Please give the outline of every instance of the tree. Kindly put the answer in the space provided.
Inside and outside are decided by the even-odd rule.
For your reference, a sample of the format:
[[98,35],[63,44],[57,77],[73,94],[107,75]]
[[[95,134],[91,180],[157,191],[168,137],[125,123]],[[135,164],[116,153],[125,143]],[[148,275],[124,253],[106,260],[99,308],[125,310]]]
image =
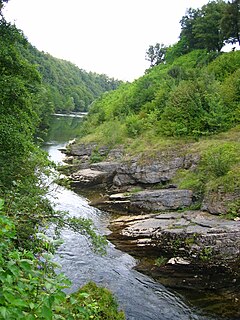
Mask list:
[[200,9],[188,9],[187,15],[182,18],[181,23],[182,28],[180,36],[181,41],[185,42],[185,50],[188,52],[195,49],[206,49],[210,52],[211,51],[220,51],[224,44],[224,37],[223,33],[221,29],[221,22],[223,15],[225,9],[227,4],[222,0],[212,1],[205,5]]
[[181,26],[180,41],[182,44],[181,46],[183,50],[183,53],[187,53],[194,49],[196,46],[196,40],[193,31],[194,25],[197,17],[200,16],[200,11],[199,9],[195,10],[196,9],[189,8],[186,15],[182,17],[181,22],[180,20]]
[[217,0],[219,1],[214,1],[210,2],[206,5],[201,8],[201,14],[196,19],[193,29],[193,33],[196,40],[196,48],[202,49],[206,49],[209,51],[220,51],[224,45],[224,38],[223,33],[221,29],[221,22],[224,11],[226,7],[226,3],[222,0]]
[[238,42],[240,46],[240,0],[232,0],[232,3],[228,2],[225,8],[221,22],[221,26],[224,36],[224,40],[228,43],[234,44],[234,43]]
[[152,67],[158,65],[162,63],[165,63],[165,56],[167,51],[167,47],[163,44],[156,43],[155,46],[151,45],[150,45],[147,51],[146,52],[146,60],[150,61],[150,66]]

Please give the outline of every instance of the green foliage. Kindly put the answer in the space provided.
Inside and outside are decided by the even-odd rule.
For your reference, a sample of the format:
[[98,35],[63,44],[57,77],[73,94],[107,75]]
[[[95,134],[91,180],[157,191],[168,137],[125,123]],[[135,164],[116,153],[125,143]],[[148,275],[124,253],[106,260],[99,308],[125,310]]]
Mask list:
[[90,282],[77,292],[71,295],[68,300],[65,307],[66,309],[66,313],[71,315],[70,319],[87,319],[93,319],[100,320],[104,319],[109,320],[124,320],[125,318],[124,313],[117,310],[117,304],[115,300],[110,291],[105,288],[97,287],[95,283]]
[[21,56],[15,45],[20,42],[24,44],[26,41],[20,32],[14,27],[2,20],[0,24],[0,97],[1,104],[0,115],[0,186],[9,188],[14,182],[18,180],[20,176],[26,174],[24,166],[31,162],[32,158],[32,154],[34,147],[32,143],[34,134],[40,120],[36,105],[36,100],[34,95],[37,94],[40,86],[40,78],[36,69],[21,58]]
[[224,215],[224,217],[226,217],[230,219],[233,219],[240,218],[240,199],[236,199],[238,200],[232,201],[228,204],[228,207],[227,214]]
[[203,155],[201,163],[201,167],[205,174],[209,176],[213,176],[217,178],[226,175],[230,170],[233,165],[239,162],[240,159],[239,156],[238,146],[233,144],[225,143],[223,144],[211,147],[211,149],[207,150]]
[[213,250],[212,247],[206,247],[204,248],[203,248],[199,254],[199,258],[203,261],[206,262],[210,260],[211,260],[213,254]]
[[143,117],[142,119],[137,115],[133,115],[135,114],[127,116],[125,122],[127,130],[127,133],[129,137],[135,137],[139,135],[143,130],[144,125],[144,121]]
[[240,44],[240,37],[239,33],[240,25],[240,1],[238,0],[232,0],[232,2],[228,1],[224,11],[223,16],[221,22],[221,28],[223,32],[224,36],[225,39],[227,43],[231,43],[233,44],[237,42]]
[[207,49],[208,52],[213,51],[220,51],[224,44],[224,36],[223,31],[221,28],[222,19],[227,5],[223,0],[219,0],[217,1],[211,1],[200,9],[188,9],[187,14],[182,18],[181,23],[182,28],[180,36],[180,40],[182,44],[182,54],[183,54],[196,49]]
[[177,186],[181,189],[188,189],[193,191],[195,196],[198,200],[202,198],[205,188],[205,179],[204,175],[200,172],[199,171],[179,170],[174,180],[179,185]]
[[92,72],[88,73],[84,70],[80,69],[73,64],[67,61],[55,58],[48,54],[39,51],[29,43],[25,47],[19,44],[19,48],[22,56],[28,61],[36,66],[42,78],[43,85],[45,90],[45,99],[53,108],[55,112],[61,112],[68,113],[72,111],[87,111],[91,103],[104,92],[116,89],[121,83],[121,81],[110,78],[106,75],[102,74],[100,75]]
[[110,140],[121,143],[121,139],[115,139],[117,129],[117,137],[136,139],[151,132],[153,136],[183,137],[188,136],[197,138],[201,136],[211,135],[217,132],[225,131],[239,123],[240,117],[239,96],[240,92],[239,75],[239,67],[240,59],[239,52],[232,52],[219,55],[208,53],[204,50],[196,50],[174,60],[173,62],[157,66],[148,70],[146,75],[131,84],[122,85],[118,90],[105,95],[91,106],[89,115],[83,126],[82,136],[92,133],[92,137],[103,144]]
[[[98,287],[92,283],[87,285],[78,292],[69,296],[63,292],[63,288],[69,288],[71,283],[61,274],[56,274],[54,270],[59,266],[52,262],[52,252],[56,246],[60,244],[59,241],[49,238],[43,234],[36,234],[43,250],[37,254],[33,254],[33,252],[28,250],[20,251],[15,246],[16,229],[12,221],[1,212],[0,220],[0,318],[8,320],[23,319],[43,319],[47,320],[58,319],[124,319],[124,314],[117,311],[117,305],[115,300],[109,291]],[[3,200],[0,201],[1,211],[3,208]]]
[[93,150],[93,151],[90,158],[90,162],[93,163],[97,163],[103,161],[103,157],[104,158],[99,152],[98,149],[97,149]]
[[[199,205],[199,201],[201,202],[204,196],[208,196],[212,194],[224,194],[229,193],[235,199],[240,190],[240,151],[238,139],[239,135],[235,134],[232,142],[230,138],[232,133],[229,133],[224,140],[220,135],[219,139],[199,142],[195,144],[198,145],[198,153],[200,153],[201,158],[198,164],[194,169],[188,170],[179,170],[173,181],[182,189],[188,189],[193,190],[196,203],[194,204]],[[226,216],[231,217],[237,216],[239,211],[239,200],[229,200],[228,210]]]

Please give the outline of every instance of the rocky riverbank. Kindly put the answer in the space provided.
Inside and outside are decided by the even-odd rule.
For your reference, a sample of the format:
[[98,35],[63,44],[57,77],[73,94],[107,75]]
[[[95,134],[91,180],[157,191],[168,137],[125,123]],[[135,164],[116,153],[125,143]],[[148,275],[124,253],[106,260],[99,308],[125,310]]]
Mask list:
[[[68,146],[66,150],[67,174],[73,188],[82,192],[88,190],[88,195],[92,205],[114,214],[110,226],[111,233],[108,237],[117,247],[132,254],[139,259],[138,269],[143,272],[152,276],[168,287],[178,290],[198,291],[209,297],[209,290],[219,290],[224,298],[217,302],[222,305],[228,303],[227,309],[235,310],[233,314],[238,314],[237,307],[239,301],[240,283],[240,219],[230,220],[222,218],[227,211],[229,201],[240,197],[236,191],[230,194],[209,194],[199,202],[198,195],[191,189],[179,189],[173,179],[179,170],[196,170],[201,156],[197,153],[189,153],[187,145],[176,150],[171,149],[160,151],[152,157],[145,155],[129,156],[122,147],[112,150],[107,147],[99,147],[95,144],[73,144]],[[194,295],[190,295],[189,301],[195,303],[191,300]]]
[[[208,198],[203,198],[200,204],[196,196],[192,190],[180,190],[172,181],[178,169],[192,170],[197,167],[200,157],[197,153],[191,154],[186,151],[188,146],[179,150],[167,150],[161,151],[153,158],[140,155],[131,157],[127,155],[122,147],[111,150],[107,147],[99,147],[95,144],[79,144],[73,143],[68,146],[66,150],[68,166],[68,175],[72,185],[76,188],[92,189],[99,190],[99,197],[92,201],[93,205],[110,212],[121,214],[119,218],[112,221],[111,228],[121,239],[128,240],[131,246],[152,247],[175,257],[180,257],[192,260],[206,260],[220,264],[232,263],[232,261],[239,261],[240,249],[240,221],[230,221],[216,215],[221,209],[221,213],[225,213],[229,196],[221,196],[224,201],[220,202],[218,197],[212,197],[210,202]],[[230,196],[239,196],[235,194]]]

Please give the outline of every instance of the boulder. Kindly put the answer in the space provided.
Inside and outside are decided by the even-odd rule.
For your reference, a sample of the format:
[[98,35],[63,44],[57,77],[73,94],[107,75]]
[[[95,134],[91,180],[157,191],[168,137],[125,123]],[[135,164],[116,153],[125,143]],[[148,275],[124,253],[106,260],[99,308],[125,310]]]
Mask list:
[[89,169],[83,169],[76,172],[71,175],[70,177],[72,184],[79,186],[91,187],[108,183],[109,179],[111,179],[108,172],[94,170],[87,168]]
[[113,175],[115,174],[120,164],[118,162],[102,161],[104,162],[95,163],[90,165],[90,168],[93,170],[95,170],[107,172]]
[[102,203],[98,203],[98,207],[111,211],[119,211],[131,213],[157,212],[161,211],[170,210],[175,210],[183,208],[188,207],[192,204],[192,191],[188,190],[166,189],[160,190],[147,190],[141,191],[134,193],[123,193],[110,195],[108,199],[103,201]]
[[113,180],[113,184],[118,187],[121,187],[126,185],[143,184],[147,185],[154,184],[165,183],[171,180],[174,176],[177,170],[181,168],[188,169],[194,168],[199,160],[199,155],[194,155],[188,154],[187,156],[183,155],[180,155],[175,152],[167,153],[162,153],[153,159],[148,159],[148,162],[145,161],[138,157],[132,159],[123,163],[118,167],[117,172]]

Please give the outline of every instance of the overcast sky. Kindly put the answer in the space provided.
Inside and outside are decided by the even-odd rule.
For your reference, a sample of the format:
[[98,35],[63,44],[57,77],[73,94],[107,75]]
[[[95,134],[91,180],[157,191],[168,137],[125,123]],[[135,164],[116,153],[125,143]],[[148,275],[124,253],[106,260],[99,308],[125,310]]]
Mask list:
[[4,11],[5,18],[9,21],[15,22],[16,26],[22,30],[32,44],[38,49],[49,53],[55,57],[71,61],[79,67],[88,71],[106,74],[111,77],[130,81],[142,75],[149,64],[145,59],[145,53],[149,45],[159,42],[167,45],[177,43],[180,30],[180,20],[189,7],[197,8],[207,3],[209,0],[67,0],[10,0]]

